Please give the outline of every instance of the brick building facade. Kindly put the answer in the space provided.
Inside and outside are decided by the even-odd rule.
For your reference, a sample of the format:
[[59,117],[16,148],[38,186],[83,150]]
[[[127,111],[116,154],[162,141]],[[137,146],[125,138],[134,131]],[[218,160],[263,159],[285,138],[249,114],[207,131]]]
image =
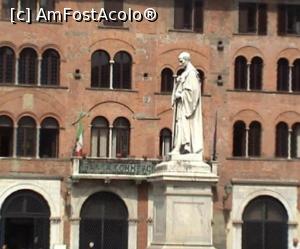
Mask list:
[[[170,149],[170,135],[172,128],[171,91],[173,79],[180,69],[177,58],[181,51],[189,52],[202,80],[202,103],[204,122],[204,159],[213,165],[212,155],[217,155],[219,181],[213,188],[213,243],[216,248],[287,248],[293,238],[299,235],[299,207],[300,107],[300,14],[300,1],[263,1],[204,1],[199,0],[99,1],[43,1],[1,0],[0,37],[0,201],[1,213],[0,242],[13,248],[52,248],[66,245],[69,249],[86,248],[113,248],[146,249],[152,243],[153,215],[152,183],[147,178],[154,166],[162,160]],[[34,11],[40,7],[63,11],[65,7],[81,11],[102,8],[142,11],[151,7],[158,12],[158,21],[102,23],[92,22],[34,22],[30,24],[19,22],[13,24],[8,20],[10,7],[20,9],[29,7]],[[82,121],[84,130],[83,145],[84,158],[73,159],[77,124]],[[117,233],[122,234],[121,238],[112,236]],[[84,116],[78,121],[80,112]]]

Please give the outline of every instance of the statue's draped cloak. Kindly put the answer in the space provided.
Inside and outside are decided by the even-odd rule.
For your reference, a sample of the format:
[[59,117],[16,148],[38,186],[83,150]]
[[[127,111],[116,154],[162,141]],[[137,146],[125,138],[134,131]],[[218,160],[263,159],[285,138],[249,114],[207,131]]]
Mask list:
[[[203,131],[202,122],[201,99],[201,86],[197,70],[191,65],[188,66],[181,76],[181,82],[179,82],[176,91],[181,92],[181,101],[177,102],[176,119],[177,124],[175,129],[181,129],[181,145],[189,144],[191,149],[190,153],[201,153],[203,150]],[[179,132],[177,130],[175,133]]]

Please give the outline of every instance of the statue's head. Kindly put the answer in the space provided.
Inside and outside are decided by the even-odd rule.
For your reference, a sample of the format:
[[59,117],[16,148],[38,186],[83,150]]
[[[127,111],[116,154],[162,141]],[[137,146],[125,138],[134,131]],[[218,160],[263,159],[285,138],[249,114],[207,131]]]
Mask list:
[[190,62],[191,58],[189,53],[187,52],[182,52],[178,57],[179,62],[180,66],[186,67],[189,62]]

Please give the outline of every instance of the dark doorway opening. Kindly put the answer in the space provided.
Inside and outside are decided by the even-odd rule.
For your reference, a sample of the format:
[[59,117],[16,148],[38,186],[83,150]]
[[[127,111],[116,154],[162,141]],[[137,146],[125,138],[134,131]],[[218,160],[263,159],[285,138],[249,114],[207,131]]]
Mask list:
[[16,192],[7,198],[4,203],[1,210],[1,218],[0,222],[1,226],[1,230],[0,239],[1,245],[6,244],[9,249],[49,249],[50,219],[50,210],[47,202],[38,194],[29,190],[22,190]]
[[5,238],[4,240],[6,244],[7,244],[9,249],[22,249],[33,248],[34,236],[34,220],[29,218],[7,218],[5,221]]
[[89,197],[82,207],[80,217],[80,249],[92,248],[95,249],[128,249],[128,212],[126,207],[122,200],[117,196],[108,192],[98,192]]

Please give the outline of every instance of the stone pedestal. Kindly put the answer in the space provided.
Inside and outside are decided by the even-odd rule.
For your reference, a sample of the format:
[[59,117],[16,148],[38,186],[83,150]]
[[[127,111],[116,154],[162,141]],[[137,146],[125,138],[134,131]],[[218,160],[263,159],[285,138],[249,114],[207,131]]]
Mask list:
[[213,204],[212,199],[212,187],[217,181],[217,176],[212,169],[212,167],[201,160],[193,159],[191,155],[187,156],[178,155],[176,159],[173,157],[171,161],[160,163],[156,168],[155,173],[151,175],[151,179],[153,186],[153,239],[149,249],[209,249],[213,248],[212,233]]

